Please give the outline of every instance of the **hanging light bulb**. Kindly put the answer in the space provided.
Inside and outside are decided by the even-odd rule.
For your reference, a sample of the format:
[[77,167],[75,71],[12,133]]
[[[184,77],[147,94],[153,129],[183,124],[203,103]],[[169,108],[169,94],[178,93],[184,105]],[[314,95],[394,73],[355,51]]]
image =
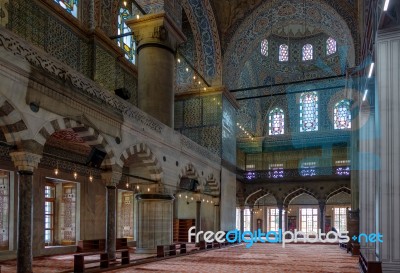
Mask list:
[[126,188],[129,188],[129,183],[127,181],[126,186]]
[[137,190],[141,189],[140,188],[139,185],[136,186]]
[[189,68],[186,68],[186,72],[189,72]]
[[182,62],[181,61],[180,58],[177,59],[178,63]]
[[181,194],[179,194],[178,197],[181,198]]
[[75,180],[76,180],[78,175],[76,171],[74,171],[73,175]]
[[57,160],[56,167],[54,170],[54,174],[57,176],[59,172],[58,166],[58,162]]
[[146,189],[149,191],[147,192],[150,192],[150,188]]
[[127,6],[127,2],[125,0],[123,3],[125,7]]
[[140,17],[138,13],[136,17],[138,20]]
[[89,177],[89,181],[92,182],[93,182],[93,177],[91,173],[90,173]]

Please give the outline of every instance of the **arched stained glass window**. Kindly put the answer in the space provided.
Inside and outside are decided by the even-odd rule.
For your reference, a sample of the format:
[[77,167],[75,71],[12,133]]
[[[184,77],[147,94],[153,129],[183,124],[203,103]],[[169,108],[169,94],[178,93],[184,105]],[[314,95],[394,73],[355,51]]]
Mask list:
[[78,0],[53,0],[57,3],[62,7],[68,12],[74,16],[74,17],[78,17]]
[[279,108],[276,108],[269,112],[269,135],[275,135],[284,134],[284,114],[283,110]]
[[264,39],[261,43],[261,54],[265,56],[268,56],[268,40]]
[[306,93],[302,93],[300,97],[300,132],[318,131],[318,96],[316,92],[308,92]]
[[313,58],[313,46],[311,44],[307,44],[303,46],[302,51],[302,59],[303,61],[312,60]]
[[326,42],[326,54],[329,55],[334,54],[336,51],[336,40],[331,37],[329,37]]
[[345,99],[344,99],[335,104],[334,111],[334,129],[351,129],[351,120],[350,101]]
[[289,59],[289,49],[288,45],[284,44],[281,44],[279,47],[279,61],[281,62],[288,61]]
[[[135,43],[133,38],[132,35],[128,35],[118,39],[118,45],[124,50],[126,59],[128,59],[130,62],[135,63]],[[124,7],[121,7],[119,12],[118,19],[118,35],[127,33],[131,32],[131,29],[126,25],[125,21],[131,17],[130,13],[128,9]]]

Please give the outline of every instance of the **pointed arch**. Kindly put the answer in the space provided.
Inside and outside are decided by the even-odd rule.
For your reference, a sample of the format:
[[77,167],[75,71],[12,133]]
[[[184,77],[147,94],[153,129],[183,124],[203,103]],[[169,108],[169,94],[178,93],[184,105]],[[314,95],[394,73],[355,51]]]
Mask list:
[[120,161],[122,162],[122,166],[129,164],[129,161],[135,158],[139,159],[140,161],[139,163],[140,167],[144,167],[148,172],[151,179],[162,183],[163,175],[163,171],[161,165],[156,157],[151,150],[147,145],[143,143],[138,143],[140,144],[133,145],[123,151],[120,157]]
[[29,130],[21,114],[4,96],[0,95],[0,128],[4,135],[5,140],[9,143],[15,144],[22,140],[29,139]]
[[95,129],[80,122],[69,118],[59,118],[45,123],[35,136],[34,138],[39,144],[44,145],[49,137],[54,133],[58,131],[67,129],[71,129],[87,144],[92,147],[97,147],[102,149],[106,152],[106,156],[102,163],[102,167],[110,167],[117,162],[112,148],[105,139],[100,132]]
[[343,192],[349,194],[351,194],[351,189],[347,186],[338,186],[340,187],[333,188],[330,192],[326,194],[325,199],[325,200],[327,203],[329,199],[335,195],[340,193]]
[[318,200],[317,195],[312,189],[307,188],[303,187],[299,187],[291,191],[287,194],[286,195],[283,201],[284,208],[285,207],[287,207],[292,200],[302,194],[305,193],[310,195]]

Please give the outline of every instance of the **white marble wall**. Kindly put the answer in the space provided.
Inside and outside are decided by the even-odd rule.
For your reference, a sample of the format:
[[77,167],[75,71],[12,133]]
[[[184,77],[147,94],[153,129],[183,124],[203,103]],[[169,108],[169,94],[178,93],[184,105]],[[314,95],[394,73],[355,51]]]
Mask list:
[[[376,185],[377,185],[375,176],[376,172],[375,168],[379,161],[376,153],[375,124],[375,117],[374,113],[368,110],[368,101],[366,101],[361,108],[358,118],[360,120],[359,123],[364,125],[359,130],[359,149],[358,158],[359,162],[358,177],[360,219],[359,232],[368,234],[375,232],[376,226],[376,212],[375,207]],[[374,248],[376,244],[362,241],[361,244],[361,248]]]
[[380,187],[377,193],[377,202],[378,222],[377,231],[382,232],[384,242],[378,245],[377,251],[382,259],[384,272],[400,272],[400,137],[400,123],[399,121],[400,115],[400,28],[379,32],[376,45],[377,81],[377,93],[379,109],[379,127],[380,137],[377,144],[380,149],[379,153],[381,162],[381,166],[377,176],[377,183],[379,183]]
[[222,167],[221,176],[221,198],[220,205],[221,209],[220,213],[221,221],[220,226],[221,224],[221,230],[225,231],[228,230],[235,229],[236,223],[236,175],[228,170]]

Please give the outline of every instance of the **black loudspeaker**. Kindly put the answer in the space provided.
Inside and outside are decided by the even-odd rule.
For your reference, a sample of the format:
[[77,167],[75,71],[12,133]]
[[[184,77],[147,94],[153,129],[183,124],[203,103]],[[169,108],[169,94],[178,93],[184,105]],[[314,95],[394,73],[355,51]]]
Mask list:
[[95,147],[93,147],[90,153],[86,162],[86,165],[92,167],[99,168],[101,165],[106,155],[106,152],[99,149]]
[[186,177],[182,177],[180,181],[180,189],[186,190],[189,191],[196,191],[199,184],[199,182],[197,180],[188,178]]
[[115,94],[125,100],[129,100],[131,96],[131,93],[125,88],[120,88],[115,90]]

